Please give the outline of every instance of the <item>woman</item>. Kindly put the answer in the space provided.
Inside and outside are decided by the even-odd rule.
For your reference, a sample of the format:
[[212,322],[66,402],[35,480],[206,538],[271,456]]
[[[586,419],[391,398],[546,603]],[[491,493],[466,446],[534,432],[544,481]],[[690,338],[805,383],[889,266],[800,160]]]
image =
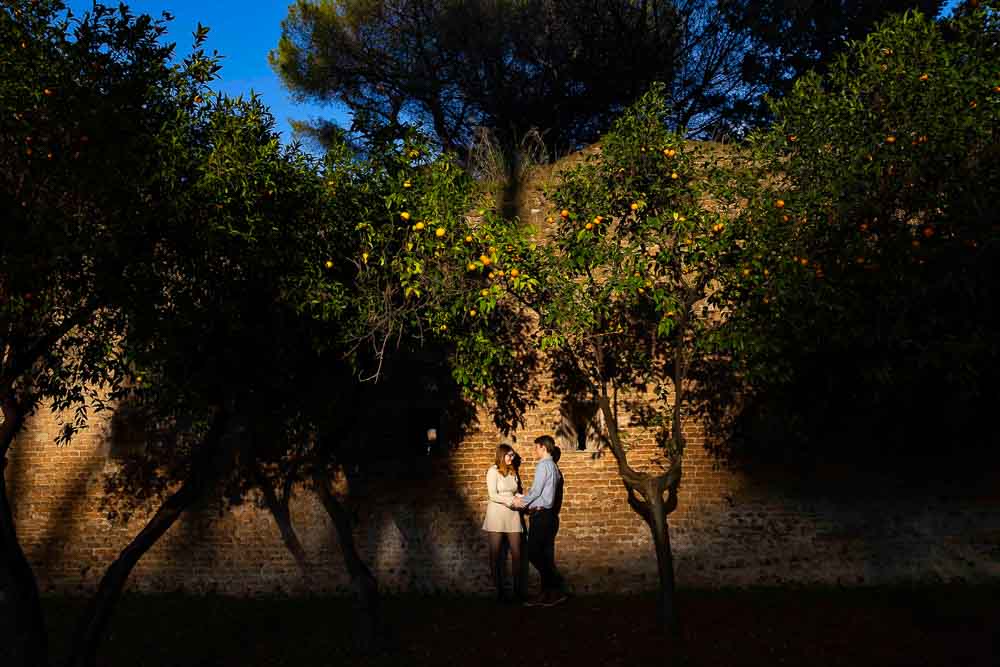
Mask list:
[[523,530],[522,516],[512,506],[515,495],[521,492],[521,484],[515,465],[518,456],[509,445],[501,444],[495,450],[495,464],[490,467],[486,476],[488,492],[488,499],[485,518],[482,529],[487,532],[491,572],[495,582],[498,601],[504,601],[504,589],[505,559],[502,552],[503,542],[506,537],[511,556],[515,598],[523,597],[521,570],[521,554]]

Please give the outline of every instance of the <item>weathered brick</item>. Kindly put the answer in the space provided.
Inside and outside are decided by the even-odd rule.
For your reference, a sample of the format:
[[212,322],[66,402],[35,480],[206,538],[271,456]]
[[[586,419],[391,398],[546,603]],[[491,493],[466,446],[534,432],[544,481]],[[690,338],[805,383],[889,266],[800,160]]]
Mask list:
[[[919,580],[986,580],[1000,577],[995,544],[982,535],[1000,535],[1000,512],[980,503],[952,501],[930,505],[920,496],[887,499],[874,517],[865,501],[806,500],[754,485],[751,480],[711,458],[702,433],[693,426],[686,429],[689,439],[679,508],[670,518],[679,584],[707,586],[795,583],[882,583]],[[482,592],[490,589],[485,544],[480,528],[486,500],[485,473],[501,434],[481,428],[445,455],[435,456],[427,477],[404,481],[367,479],[353,499],[359,520],[355,538],[361,553],[387,591]],[[309,570],[304,574],[284,547],[273,518],[253,501],[221,514],[213,503],[185,517],[144,557],[130,579],[132,589],[147,591],[213,591],[244,596],[264,592],[344,594],[350,589],[331,522],[313,493],[297,488],[291,506],[292,518],[309,559]],[[108,565],[149,516],[139,514],[126,526],[110,524],[100,510],[103,473],[110,470],[107,423],[97,420],[86,433],[62,448],[53,444],[59,421],[44,411],[30,421],[16,443],[6,472],[19,535],[44,591],[77,592],[93,588]],[[557,560],[572,588],[587,592],[637,591],[656,587],[656,565],[648,529],[630,508],[612,456],[566,451],[560,461],[566,482]],[[553,402],[529,411],[525,428],[517,433],[517,447],[525,459],[521,477],[529,487],[534,465],[530,442],[552,429],[558,405]],[[651,471],[658,452],[652,439],[629,427],[630,461]],[[478,423],[491,423],[484,413]]]

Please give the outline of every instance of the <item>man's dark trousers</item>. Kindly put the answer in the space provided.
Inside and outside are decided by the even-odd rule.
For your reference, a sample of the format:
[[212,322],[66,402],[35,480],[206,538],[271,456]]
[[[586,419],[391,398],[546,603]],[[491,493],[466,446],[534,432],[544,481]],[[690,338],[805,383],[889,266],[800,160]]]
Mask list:
[[562,578],[555,566],[554,557],[554,545],[559,526],[558,514],[552,509],[540,509],[530,515],[530,528],[527,547],[528,559],[541,575],[541,591],[560,591],[562,586]]

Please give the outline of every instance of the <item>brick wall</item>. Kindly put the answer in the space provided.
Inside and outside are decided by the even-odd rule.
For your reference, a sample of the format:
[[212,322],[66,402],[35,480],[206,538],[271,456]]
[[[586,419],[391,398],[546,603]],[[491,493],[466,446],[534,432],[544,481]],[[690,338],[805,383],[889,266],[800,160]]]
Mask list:
[[[850,585],[910,582],[985,581],[1000,577],[1000,515],[997,498],[950,497],[874,484],[864,497],[796,491],[725,468],[706,452],[702,435],[691,430],[678,509],[670,518],[679,586],[701,586],[839,583]],[[474,431],[448,453],[426,457],[380,478],[352,481],[351,498],[357,514],[357,544],[386,591],[488,592],[487,552],[480,528],[486,500],[485,475],[500,435],[486,427]],[[93,589],[104,569],[143,523],[140,515],[124,526],[110,524],[99,508],[104,474],[115,465],[110,453],[111,421],[98,419],[69,445],[58,447],[53,440],[58,427],[54,415],[43,413],[32,419],[17,440],[7,473],[20,539],[45,591],[73,592]],[[130,579],[131,589],[147,591],[216,591],[229,594],[346,592],[348,584],[330,521],[313,495],[304,489],[292,501],[292,517],[310,560],[309,572],[301,572],[283,545],[272,517],[252,502],[229,510],[212,501],[186,516],[143,558]],[[629,507],[611,455],[566,450],[559,463],[566,479],[562,523],[557,542],[557,562],[576,592],[642,591],[656,588],[655,560],[648,529]],[[535,464],[530,444],[537,435],[555,432],[561,420],[557,402],[546,396],[528,415],[526,428],[517,433],[515,446],[525,458],[521,474],[527,487]],[[630,461],[639,467],[656,465],[657,451],[649,435],[632,429]]]

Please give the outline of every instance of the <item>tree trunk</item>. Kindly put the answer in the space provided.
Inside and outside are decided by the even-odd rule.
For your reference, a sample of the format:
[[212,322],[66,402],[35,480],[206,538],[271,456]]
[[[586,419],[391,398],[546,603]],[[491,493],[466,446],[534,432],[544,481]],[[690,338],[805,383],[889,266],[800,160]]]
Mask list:
[[[598,402],[604,416],[609,438],[608,443],[617,462],[620,476],[628,494],[627,500],[634,511],[642,517],[652,532],[657,561],[659,583],[658,608],[658,619],[663,630],[674,636],[679,636],[679,619],[675,604],[675,584],[672,554],[667,517],[677,506],[677,490],[681,475],[680,463],[676,463],[664,473],[654,476],[636,471],[628,464],[626,451],[621,441],[616,418],[606,394],[599,398]],[[669,494],[667,500],[663,497],[665,492]]]
[[355,640],[358,648],[364,651],[369,651],[375,647],[380,632],[380,598],[377,581],[358,554],[353,538],[352,523],[348,511],[330,491],[330,480],[324,472],[317,472],[314,479],[317,492],[336,529],[337,536],[351,581],[356,593],[357,625]]
[[667,633],[675,636],[679,634],[679,620],[675,605],[675,583],[673,561],[666,510],[662,497],[654,497],[649,500],[650,511],[649,516],[657,560],[659,584],[658,601],[658,620],[661,626]]
[[214,479],[220,442],[228,424],[228,415],[223,412],[216,415],[209,431],[192,461],[190,473],[180,488],[166,500],[140,532],[122,551],[114,562],[109,566],[99,584],[98,589],[83,616],[74,639],[72,651],[67,662],[68,667],[95,667],[98,650],[113,612],[131,572],[142,557],[172,526],[182,514],[202,496],[210,480]]
[[8,652],[12,657],[12,666],[43,667],[48,666],[47,635],[36,578],[17,537],[12,508],[8,498],[5,473],[7,464],[7,456],[16,434],[21,428],[24,418],[14,399],[8,395],[2,402],[3,421],[0,425],[0,551],[0,559],[9,574],[14,612],[13,645]]
[[14,625],[13,629],[12,666],[43,667],[48,666],[47,634],[35,575],[17,539],[12,509],[8,501],[4,471],[7,463],[5,454],[0,459],[0,540],[2,551],[2,561],[9,574],[11,586]]

